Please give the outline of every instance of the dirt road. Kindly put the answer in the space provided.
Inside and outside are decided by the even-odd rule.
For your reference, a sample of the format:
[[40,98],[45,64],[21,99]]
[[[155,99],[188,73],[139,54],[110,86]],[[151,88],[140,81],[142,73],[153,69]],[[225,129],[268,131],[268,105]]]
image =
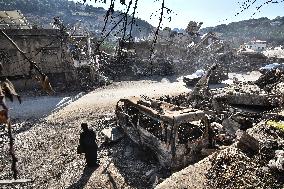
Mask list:
[[162,79],[164,80],[158,82],[156,81],[137,81],[127,82],[115,83],[102,89],[98,89],[83,96],[77,100],[73,102],[57,112],[57,113],[48,117],[50,119],[66,117],[70,116],[71,117],[75,115],[78,110],[82,111],[86,111],[88,112],[95,109],[100,108],[100,111],[110,110],[114,110],[117,101],[122,98],[126,98],[132,96],[136,96],[145,95],[149,97],[156,97],[168,94],[172,95],[179,94],[185,92],[189,92],[191,89],[186,88],[182,82],[171,82],[166,79]]
[[102,110],[112,108],[120,98],[126,98],[132,96],[146,95],[152,97],[159,96],[167,94],[176,94],[191,91],[184,86],[183,82],[179,82],[175,81],[172,82],[165,78],[162,78],[158,80],[127,81],[123,82],[117,82],[103,88],[97,89],[88,93],[80,92],[72,96],[68,95],[63,95],[36,97],[29,97],[23,96],[23,102],[20,106],[17,102],[13,103],[8,102],[8,106],[12,109],[10,111],[11,117],[21,119],[44,118],[48,117],[48,119],[53,117],[57,118],[69,116],[73,116],[79,109],[81,113],[83,109],[89,111],[98,107],[102,108]]

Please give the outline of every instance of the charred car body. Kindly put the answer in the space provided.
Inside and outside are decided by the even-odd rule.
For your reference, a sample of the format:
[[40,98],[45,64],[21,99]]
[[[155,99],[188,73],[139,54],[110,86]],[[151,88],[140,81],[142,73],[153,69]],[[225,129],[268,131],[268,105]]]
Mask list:
[[142,146],[145,146],[149,148],[154,152],[162,166],[174,169],[181,168],[197,160],[198,156],[197,155],[202,149],[207,147],[209,143],[209,123],[204,111],[193,109],[180,107],[161,101],[149,99],[144,99],[137,97],[133,97],[129,99],[121,99],[117,105],[116,113],[118,120],[118,125],[122,127],[129,137],[136,143]]
[[[206,72],[203,70],[197,70],[197,71],[190,75],[183,77],[183,81],[186,85],[191,87],[196,85],[199,80],[204,76]],[[219,84],[224,80],[228,79],[228,74],[226,73],[222,70],[215,70],[211,75],[209,79],[209,84]]]
[[[266,91],[257,85],[261,82],[265,87],[266,85],[262,76],[257,82],[243,83],[235,83],[228,87],[221,89],[216,89],[210,90],[208,86],[210,77],[217,67],[214,64],[198,82],[191,93],[169,98],[150,99],[146,97],[134,97],[127,99],[122,99],[117,103],[116,112],[118,126],[122,127],[126,134],[136,143],[141,146],[145,146],[149,148],[154,152],[162,166],[175,170],[186,166],[199,160],[203,151],[217,150],[219,146],[232,144],[236,137],[236,131],[240,129],[244,131],[252,127],[254,123],[262,119],[264,115],[267,116],[267,110],[272,110],[276,107],[282,106],[283,102],[281,94]],[[273,76],[278,77],[277,81],[281,81],[278,73]]]

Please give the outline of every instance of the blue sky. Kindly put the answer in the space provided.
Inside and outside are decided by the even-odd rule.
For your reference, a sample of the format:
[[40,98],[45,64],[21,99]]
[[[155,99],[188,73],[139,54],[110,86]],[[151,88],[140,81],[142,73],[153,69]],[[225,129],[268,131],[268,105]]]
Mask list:
[[[284,16],[284,4],[283,0],[277,0],[280,2],[277,4],[265,4],[260,10],[260,12],[257,11],[256,7],[262,4],[268,0],[257,0],[255,4],[245,11],[236,16],[234,15],[241,10],[239,2],[243,2],[246,0],[165,0],[166,6],[172,9],[174,13],[167,15],[163,22],[163,27],[167,26],[173,28],[186,28],[188,22],[192,20],[200,22],[200,21],[204,22],[204,27],[211,26],[215,26],[221,24],[225,24],[236,21],[245,20],[252,18],[267,17],[271,19],[277,16]],[[157,2],[153,2],[156,0],[138,0],[138,11],[137,16],[142,19],[147,21],[154,26],[157,26],[158,22],[158,16],[150,18],[150,14],[158,12],[161,5],[161,0]],[[97,7],[102,7],[106,8],[109,6],[110,0],[106,0],[107,2],[106,4],[102,3],[95,3],[95,0],[87,0],[87,3]],[[115,9],[124,10],[126,6],[123,6],[117,3]],[[168,15],[169,16],[173,17],[171,22],[167,19]],[[252,14],[257,12],[254,16]],[[126,0],[127,3],[130,0]],[[115,0],[118,2],[120,0]]]

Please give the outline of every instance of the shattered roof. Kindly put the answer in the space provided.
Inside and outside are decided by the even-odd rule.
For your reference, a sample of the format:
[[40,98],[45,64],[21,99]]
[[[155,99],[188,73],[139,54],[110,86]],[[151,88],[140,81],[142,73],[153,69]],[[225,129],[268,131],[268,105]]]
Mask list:
[[24,16],[19,10],[14,10],[16,11],[0,11],[0,29],[31,29],[31,25],[30,24]]

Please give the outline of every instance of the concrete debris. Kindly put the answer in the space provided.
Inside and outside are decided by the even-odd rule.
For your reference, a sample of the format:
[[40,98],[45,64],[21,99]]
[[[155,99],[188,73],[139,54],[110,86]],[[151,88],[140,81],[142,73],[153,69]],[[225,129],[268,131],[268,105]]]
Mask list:
[[123,131],[121,131],[121,128],[117,127],[113,127],[111,128],[107,128],[102,130],[102,135],[106,138],[104,139],[108,142],[115,142],[121,139],[124,135]]
[[[221,68],[217,68],[217,69],[213,71],[211,77],[209,79],[208,83],[211,84],[220,84],[223,80],[227,80],[228,78],[228,74]],[[190,75],[183,77],[183,81],[187,86],[192,87],[196,85],[201,78],[201,77],[205,75],[205,71],[201,70],[197,70],[196,72]]]
[[241,125],[237,122],[231,118],[229,118],[224,120],[223,120],[222,124],[224,129],[231,135],[235,135],[235,133],[238,132],[236,131],[240,129]]
[[272,169],[276,169],[283,172],[284,170],[284,150],[276,150],[275,153],[275,158],[269,161],[268,167],[270,167]]
[[259,152],[259,141],[257,140],[256,139],[245,132],[241,135],[241,137],[238,142],[237,144],[238,148],[239,148],[245,152],[248,153],[252,153],[254,154]]

